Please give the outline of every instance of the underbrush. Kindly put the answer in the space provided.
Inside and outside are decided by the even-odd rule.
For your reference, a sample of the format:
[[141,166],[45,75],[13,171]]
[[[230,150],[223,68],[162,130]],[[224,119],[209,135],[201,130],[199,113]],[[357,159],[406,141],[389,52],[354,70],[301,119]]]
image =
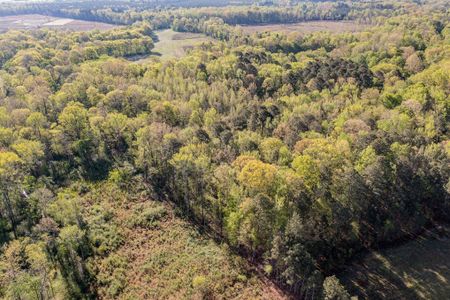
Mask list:
[[268,280],[257,275],[246,260],[232,253],[226,244],[218,244],[212,240],[201,235],[194,226],[176,216],[172,208],[168,204],[148,199],[147,193],[126,192],[113,184],[102,184],[91,189],[83,198],[84,212],[95,254],[89,261],[90,271],[95,274],[95,288],[102,299],[202,299],[206,298],[225,299],[235,298],[244,299],[281,299],[286,297]]

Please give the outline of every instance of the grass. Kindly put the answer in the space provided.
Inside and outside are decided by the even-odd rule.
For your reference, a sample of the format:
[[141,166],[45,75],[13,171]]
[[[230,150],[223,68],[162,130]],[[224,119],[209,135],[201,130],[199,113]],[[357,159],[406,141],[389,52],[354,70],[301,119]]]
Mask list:
[[158,31],[156,33],[158,37],[159,41],[155,43],[155,47],[153,51],[156,55],[160,56],[164,59],[179,58],[184,56],[188,50],[192,48],[205,42],[213,41],[213,39],[208,37],[204,34],[188,33],[182,33],[176,32],[170,29]]
[[352,294],[364,299],[448,299],[450,294],[450,239],[446,237],[433,236],[422,236],[415,240],[402,245],[381,251],[369,253],[358,259],[341,274],[340,278]]
[[355,32],[364,30],[367,26],[351,21],[308,21],[310,22],[305,22],[289,24],[272,24],[249,26],[240,26],[244,33],[250,34],[258,32],[277,32],[284,33],[288,34],[293,32],[304,33],[306,34],[321,31],[326,31],[336,33],[351,32]]
[[[98,255],[91,259],[90,266],[96,272],[97,288],[101,299],[199,299],[211,297],[215,299],[283,299],[287,298],[272,282],[256,271],[247,261],[231,252],[225,244],[218,244],[212,239],[201,233],[190,223],[176,216],[173,209],[169,204],[150,200],[145,196],[132,196],[112,185],[102,185],[101,187],[92,189],[90,193],[83,197],[85,218],[91,228],[102,228],[102,231],[95,230],[94,234],[100,235],[98,241],[106,240],[101,235],[106,235],[109,239],[122,241],[118,247],[105,247],[107,255]],[[120,228],[119,238],[113,236],[111,228]]]

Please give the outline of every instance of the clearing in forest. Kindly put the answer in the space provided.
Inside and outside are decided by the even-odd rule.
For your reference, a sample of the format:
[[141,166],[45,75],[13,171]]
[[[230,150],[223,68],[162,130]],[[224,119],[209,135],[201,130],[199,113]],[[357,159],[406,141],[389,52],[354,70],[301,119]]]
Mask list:
[[101,241],[120,241],[118,247],[106,256],[95,256],[90,263],[97,272],[98,284],[97,289],[101,298],[106,299],[196,299],[208,298],[223,299],[268,299],[275,300],[288,298],[277,286],[258,271],[246,260],[231,252],[226,244],[219,244],[203,233],[199,232],[198,228],[177,216],[172,206],[167,203],[150,200],[146,197],[133,196],[110,185],[104,185],[84,197],[85,215],[91,234]]
[[245,25],[240,26],[244,33],[250,34],[254,33],[269,32],[291,33],[295,32],[300,33],[311,33],[315,32],[324,31],[336,33],[351,32],[356,32],[361,31],[367,28],[367,25],[359,24],[353,21],[309,21],[305,22],[286,24],[277,24],[255,25]]
[[156,31],[159,40],[155,43],[155,47],[152,52],[159,56],[160,56],[164,59],[179,58],[184,56],[188,50],[205,42],[215,41],[211,38],[210,38],[203,34],[179,32],[176,32],[170,29],[165,29],[167,30]]

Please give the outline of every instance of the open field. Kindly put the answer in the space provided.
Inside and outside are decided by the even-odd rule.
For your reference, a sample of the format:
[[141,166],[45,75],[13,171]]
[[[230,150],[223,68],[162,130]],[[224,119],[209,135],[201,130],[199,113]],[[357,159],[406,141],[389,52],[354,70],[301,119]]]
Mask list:
[[159,41],[155,45],[153,51],[156,55],[160,56],[165,59],[174,58],[178,58],[184,56],[188,50],[199,44],[206,42],[215,41],[211,38],[210,38],[203,34],[189,33],[184,33],[176,32],[170,29],[155,32],[158,34]]
[[104,23],[85,21],[63,18],[58,18],[49,16],[37,15],[17,15],[15,16],[10,16],[0,17],[0,33],[5,32],[12,29],[24,29],[26,30],[43,28],[66,29],[77,31],[85,31],[98,29],[99,30],[108,30],[117,26],[109,24]]
[[356,32],[364,30],[368,26],[351,21],[311,21],[309,22],[305,22],[289,24],[269,24],[265,25],[245,26],[240,26],[244,33],[250,34],[258,32],[271,32],[290,33],[294,32],[303,33],[309,33],[321,31],[326,31],[335,33],[350,32]]
[[450,291],[450,241],[448,237],[443,238],[433,237],[421,237],[403,245],[377,252],[370,253],[358,259],[340,275],[340,279],[352,295],[357,295],[362,299],[449,299]]

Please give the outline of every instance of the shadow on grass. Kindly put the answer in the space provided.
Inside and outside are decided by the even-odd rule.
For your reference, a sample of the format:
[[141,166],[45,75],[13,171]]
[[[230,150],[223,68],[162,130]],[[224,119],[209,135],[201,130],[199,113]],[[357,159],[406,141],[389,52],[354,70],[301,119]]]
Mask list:
[[450,291],[450,238],[426,237],[421,236],[417,239],[396,247],[359,256],[354,263],[341,273],[339,277],[352,295],[356,295],[363,299],[449,299]]

